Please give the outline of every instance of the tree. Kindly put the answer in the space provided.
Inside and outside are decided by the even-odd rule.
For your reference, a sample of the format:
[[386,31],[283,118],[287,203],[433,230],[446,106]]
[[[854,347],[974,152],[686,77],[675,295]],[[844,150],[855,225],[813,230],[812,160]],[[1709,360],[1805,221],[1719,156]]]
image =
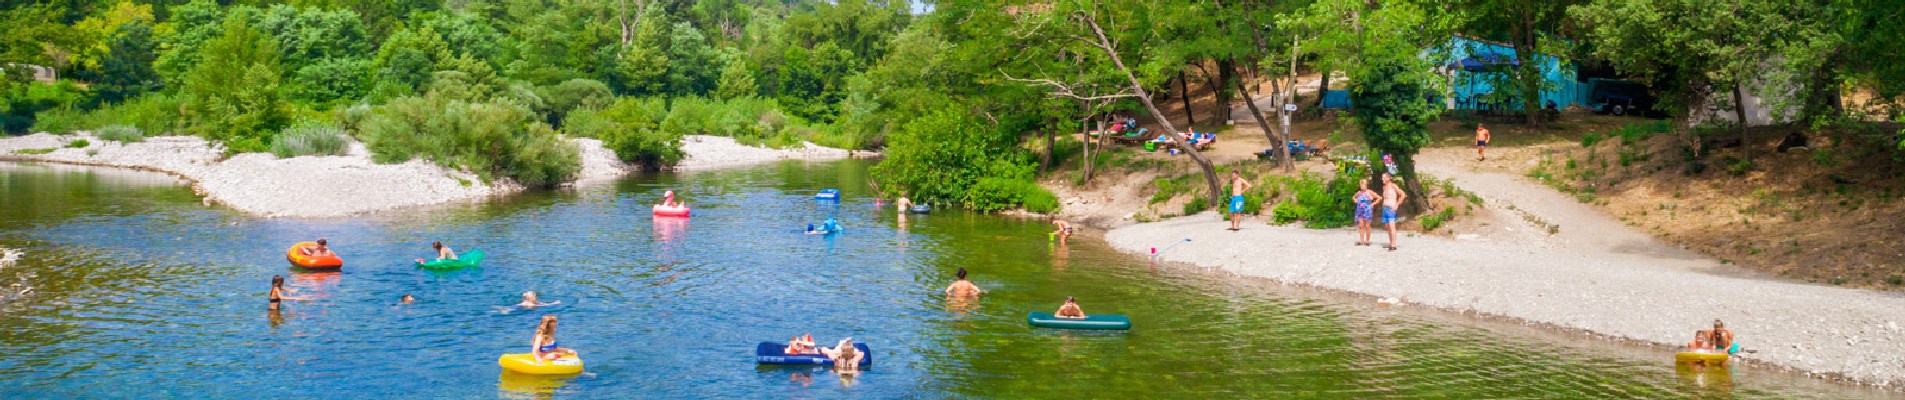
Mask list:
[[280,73],[277,49],[274,41],[254,29],[246,18],[229,18],[222,25],[222,33],[205,44],[202,63],[191,70],[182,86],[183,93],[189,95],[192,118],[198,122],[192,128],[200,135],[225,143],[229,151],[240,152],[265,151],[265,138],[289,122],[289,113],[279,87]]
[[[1494,37],[1498,32],[1506,35],[1519,67],[1509,69],[1507,74],[1511,79],[1504,80],[1500,86],[1513,90],[1526,113],[1526,126],[1540,128],[1543,124],[1537,111],[1542,109],[1541,92],[1550,88],[1542,68],[1544,55],[1562,53],[1561,49],[1542,39],[1560,28],[1566,21],[1568,7],[1585,0],[1465,0],[1445,12],[1464,14],[1455,17],[1469,19],[1463,28],[1470,34]],[[1565,66],[1568,61],[1560,57],[1561,65]]]
[[726,100],[755,95],[758,89],[755,83],[753,72],[748,66],[746,59],[738,54],[728,54],[721,58],[725,60],[714,94],[716,98]]
[[1412,215],[1424,209],[1421,183],[1415,171],[1413,157],[1429,140],[1425,127],[1441,110],[1428,100],[1432,94],[1441,92],[1434,85],[1439,81],[1420,52],[1453,32],[1455,21],[1445,14],[1433,14],[1414,2],[1400,1],[1377,5],[1358,0],[1322,0],[1313,4],[1299,19],[1318,35],[1310,42],[1321,57],[1318,63],[1342,69],[1350,79],[1351,118],[1361,130],[1364,138],[1374,152],[1369,159],[1374,163],[1385,155],[1393,157],[1407,191],[1413,194],[1399,211]]
[[669,93],[678,96],[707,94],[714,89],[714,76],[711,72],[715,71],[716,55],[704,36],[687,21],[675,23],[668,39],[668,76]]
[[106,56],[101,61],[98,76],[93,85],[100,102],[115,103],[158,88],[161,84],[152,64],[156,56],[154,50],[156,44],[152,38],[152,30],[147,24],[125,24],[118,27]]

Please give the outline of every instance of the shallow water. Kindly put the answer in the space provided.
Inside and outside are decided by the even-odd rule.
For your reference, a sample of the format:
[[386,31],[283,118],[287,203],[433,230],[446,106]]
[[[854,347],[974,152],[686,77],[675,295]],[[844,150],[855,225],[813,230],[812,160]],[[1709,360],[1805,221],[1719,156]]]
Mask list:
[[[190,189],[166,175],[109,169],[0,163],[0,246],[27,250],[20,266],[0,271],[0,285],[28,293],[0,304],[0,398],[746,398],[921,397],[1072,398],[1885,398],[1898,395],[1747,367],[1716,371],[1675,370],[1669,351],[1581,339],[1573,335],[1431,311],[1373,306],[1366,298],[1274,284],[1121,255],[1090,236],[1059,247],[1044,240],[1048,226],[1041,221],[943,211],[902,221],[867,197],[867,162],[790,163],[699,173],[644,175],[609,184],[349,219],[259,220],[205,204]],[[756,367],[751,357],[755,344],[805,333],[828,345],[846,335],[872,346],[875,365],[855,378],[811,368]],[[537,317],[560,315],[559,342],[581,351],[589,372],[573,378],[545,378],[501,372],[498,354],[526,352]],[[1087,313],[1128,313],[1135,325],[1128,333],[1030,329],[1025,312],[1051,310],[1067,295],[1077,296]],[[291,243],[325,237],[347,262],[342,272],[314,273],[288,268],[282,254]],[[488,252],[480,268],[442,272],[415,269],[410,259],[429,256],[429,241]],[[991,293],[974,302],[949,301],[938,293],[960,266]],[[696,209],[688,221],[652,218],[646,207],[672,188]],[[272,274],[285,275],[306,301],[287,301],[282,312],[266,312],[264,295]],[[841,235],[813,236],[799,231],[833,213],[848,227]],[[533,310],[508,309],[526,289],[563,304]],[[839,187],[846,199],[837,206],[812,200],[814,190]],[[396,305],[403,293],[421,298],[418,304]]]

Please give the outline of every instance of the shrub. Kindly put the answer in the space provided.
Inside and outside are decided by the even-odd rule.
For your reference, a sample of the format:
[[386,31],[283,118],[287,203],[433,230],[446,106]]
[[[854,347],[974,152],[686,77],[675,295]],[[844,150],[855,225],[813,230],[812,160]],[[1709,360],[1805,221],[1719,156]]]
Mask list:
[[594,80],[577,78],[568,80],[556,85],[539,89],[540,98],[546,101],[550,113],[548,120],[553,123],[558,123],[566,120],[567,114],[578,109],[597,109],[605,107],[611,104],[616,99],[607,84]]
[[1444,208],[1442,211],[1425,216],[1420,219],[1420,223],[1424,231],[1433,231],[1454,219],[1454,207]]
[[90,142],[84,139],[77,139],[68,143],[66,147],[71,148],[84,148],[90,146]]
[[469,102],[445,98],[433,93],[421,97],[402,97],[376,109],[364,123],[363,138],[378,163],[393,163],[423,157],[446,167],[463,168],[487,179],[498,176],[511,178],[527,186],[551,186],[563,182],[580,170],[579,148],[560,139],[552,128],[536,120],[537,115],[525,108],[506,102]]
[[1209,208],[1208,199],[1201,196],[1195,196],[1188,202],[1183,205],[1182,214],[1185,215],[1193,215],[1204,211]]
[[1602,134],[1595,132],[1591,132],[1584,135],[1581,139],[1581,145],[1584,147],[1591,147],[1606,138]]
[[317,121],[305,120],[285,129],[275,137],[270,152],[280,158],[288,158],[307,155],[344,155],[348,148],[348,142],[345,136],[345,131],[333,124]]
[[1272,209],[1273,216],[1272,221],[1278,224],[1286,224],[1298,221],[1305,212],[1302,206],[1296,203],[1283,203]]
[[31,130],[38,132],[46,132],[61,135],[71,134],[76,131],[87,129],[96,125],[88,114],[82,111],[71,108],[60,108],[42,112],[37,115]]
[[562,130],[566,134],[600,139],[608,149],[615,151],[618,157],[624,161],[639,164],[649,168],[657,168],[674,164],[685,156],[680,147],[681,136],[667,133],[659,129],[659,121],[666,116],[665,107],[661,99],[655,98],[642,99],[624,97],[602,110],[586,108],[574,110],[566,115]]
[[1055,195],[1030,180],[988,177],[979,179],[967,192],[964,205],[972,210],[991,211],[1009,209],[1015,206],[1023,207],[1026,211],[1039,212],[1050,212],[1058,209],[1058,201]]
[[96,131],[96,136],[103,140],[126,142],[141,142],[144,138],[144,132],[139,128],[132,126],[119,124],[102,127]]

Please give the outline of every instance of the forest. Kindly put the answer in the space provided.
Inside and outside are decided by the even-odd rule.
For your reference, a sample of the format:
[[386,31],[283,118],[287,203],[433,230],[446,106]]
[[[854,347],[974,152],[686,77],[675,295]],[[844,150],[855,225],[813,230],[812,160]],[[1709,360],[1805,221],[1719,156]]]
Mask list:
[[[1415,182],[1409,157],[1428,142],[1423,126],[1441,116],[1434,97],[1446,89],[1429,56],[1456,34],[1509,43],[1525,61],[1541,53],[1606,68],[1653,87],[1661,110],[1684,123],[1689,105],[1752,84],[1775,82],[1796,87],[1794,121],[1819,126],[1872,124],[1899,118],[1905,71],[1895,45],[1905,37],[1905,7],[1894,0],[1654,0],[1259,0],[1053,1],[707,0],[293,0],[289,1],[43,0],[0,5],[0,126],[8,133],[93,131],[103,139],[129,141],[157,135],[197,135],[223,144],[229,152],[271,152],[283,157],[341,153],[348,137],[365,143],[380,163],[420,158],[534,186],[559,185],[580,168],[576,148],[562,137],[598,138],[626,161],[657,168],[680,160],[683,135],[720,135],[767,146],[814,143],[886,153],[877,173],[884,189],[927,201],[982,210],[1057,208],[1057,199],[1034,182],[1052,166],[1056,138],[1085,130],[1109,115],[1159,115],[1159,105],[1189,78],[1212,83],[1219,107],[1201,111],[1199,130],[1218,128],[1233,104],[1267,96],[1293,101],[1286,73],[1328,71],[1346,76],[1354,106],[1345,116],[1374,152],[1397,155],[1407,182]],[[1520,68],[1501,86],[1524,94],[1542,91],[1539,68]],[[1219,191],[1213,166],[1191,149],[1212,193]],[[1858,92],[1875,99],[1856,111],[1841,98]],[[1889,131],[1887,140],[1905,155],[1905,142]],[[1173,137],[1185,128],[1157,119]],[[1250,105],[1259,120],[1276,114]],[[1531,110],[1540,96],[1521,96]]]

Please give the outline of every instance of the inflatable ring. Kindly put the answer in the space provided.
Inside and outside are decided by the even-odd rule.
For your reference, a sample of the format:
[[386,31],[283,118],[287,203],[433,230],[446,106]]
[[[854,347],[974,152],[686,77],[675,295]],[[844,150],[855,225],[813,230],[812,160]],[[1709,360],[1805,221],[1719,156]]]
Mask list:
[[321,256],[310,256],[304,255],[298,251],[300,247],[311,246],[316,246],[315,242],[299,242],[287,250],[287,259],[293,266],[316,269],[334,269],[341,268],[342,260],[334,254]]
[[676,207],[672,207],[661,205],[654,205],[652,209],[655,216],[674,217],[686,217],[690,216],[690,209],[684,204]]
[[581,372],[585,369],[582,360],[578,357],[567,355],[560,355],[557,359],[546,362],[538,362],[533,354],[524,353],[504,354],[500,356],[498,362],[500,366],[507,370],[525,374],[542,375],[557,375],[576,374]]

